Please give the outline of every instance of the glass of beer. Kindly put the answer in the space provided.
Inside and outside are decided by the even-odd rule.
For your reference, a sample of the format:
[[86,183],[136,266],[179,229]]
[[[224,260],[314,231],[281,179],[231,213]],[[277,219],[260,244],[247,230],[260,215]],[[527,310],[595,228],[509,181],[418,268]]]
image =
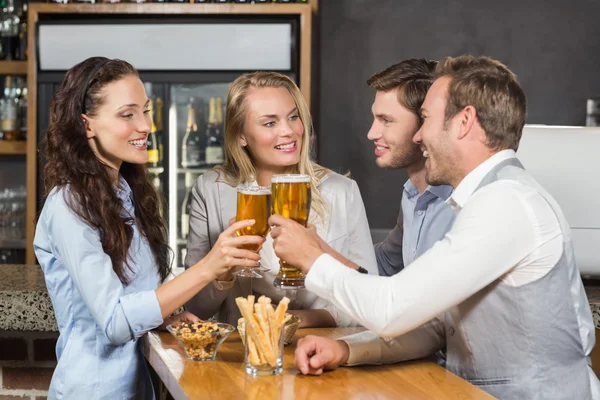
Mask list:
[[[258,186],[248,186],[244,185],[237,188],[237,206],[236,221],[251,219],[255,219],[255,224],[251,226],[241,229],[236,232],[238,236],[251,235],[266,237],[270,230],[268,223],[268,219],[270,215],[270,203],[271,193],[270,188]],[[260,265],[254,268],[241,268],[233,274],[241,277],[262,278],[263,276],[256,271],[263,272],[267,270],[263,268]],[[242,248],[258,253],[263,245],[247,245]]]
[[[311,205],[311,197],[310,176],[299,174],[286,174],[284,175],[273,175],[271,191],[272,195],[272,214],[277,214],[295,221],[306,227],[308,219]],[[295,267],[280,259],[280,270],[274,281],[274,286],[281,289],[293,289],[304,288],[304,274]]]

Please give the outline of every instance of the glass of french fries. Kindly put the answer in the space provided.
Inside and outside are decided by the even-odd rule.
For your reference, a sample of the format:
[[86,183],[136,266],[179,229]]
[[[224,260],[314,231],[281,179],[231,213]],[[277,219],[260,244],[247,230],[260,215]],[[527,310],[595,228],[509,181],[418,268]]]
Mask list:
[[275,310],[270,299],[262,295],[255,303],[255,296],[251,295],[247,299],[242,297],[236,298],[236,302],[245,322],[245,372],[251,375],[280,375],[283,370],[284,335],[283,331],[285,316],[290,301],[286,296],[281,300]]

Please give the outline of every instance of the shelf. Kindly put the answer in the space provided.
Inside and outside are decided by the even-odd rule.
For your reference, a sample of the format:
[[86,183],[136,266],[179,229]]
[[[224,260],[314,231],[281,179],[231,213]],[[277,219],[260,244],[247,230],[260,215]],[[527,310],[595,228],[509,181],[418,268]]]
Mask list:
[[0,140],[0,155],[26,155],[26,141],[8,141]]
[[5,240],[1,238],[0,239],[0,249],[25,249],[26,247],[26,241],[25,239],[15,240],[13,239],[9,240]]
[[227,14],[300,14],[306,10],[311,11],[311,4],[307,3],[259,3],[255,4],[241,3],[192,3],[141,3],[137,4],[131,3],[120,3],[112,4],[108,3],[86,4],[82,4],[30,3],[29,13],[33,9],[38,13],[52,13],[63,14],[74,13],[93,14],[97,13],[102,14],[212,14],[216,15]]
[[0,75],[27,75],[27,61],[0,61]]

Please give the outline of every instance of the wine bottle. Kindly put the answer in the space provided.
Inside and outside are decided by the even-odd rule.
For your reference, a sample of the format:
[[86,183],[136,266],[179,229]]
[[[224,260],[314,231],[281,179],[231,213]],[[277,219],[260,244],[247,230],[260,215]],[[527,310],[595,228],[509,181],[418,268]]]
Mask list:
[[157,132],[157,128],[153,116],[154,109],[152,99],[150,99],[149,106],[152,123],[151,131],[147,139],[147,145],[148,159],[147,166],[151,168],[157,168],[159,165],[159,150],[156,132]]
[[27,126],[28,104],[28,92],[27,83],[25,78],[20,78],[19,82],[20,92],[19,96],[17,100],[17,113],[19,121],[18,125],[20,133],[19,140],[27,140]]
[[191,207],[191,190],[186,187],[186,193],[184,197],[181,210],[182,210],[181,215],[181,239],[187,239],[189,232],[189,223]]
[[163,119],[163,100],[159,97],[157,97],[155,103],[155,116],[156,134],[156,138],[158,143],[159,157],[158,165],[163,167],[164,157],[164,142]]
[[194,99],[190,98],[188,109],[188,115],[187,119],[186,132],[183,139],[182,148],[182,166],[185,168],[196,168],[201,166],[205,161],[205,135],[200,133],[196,119],[197,115],[194,106]]
[[6,6],[2,11],[2,16],[0,24],[0,59],[7,60],[19,60],[19,39],[20,19],[15,11],[14,0],[7,0]]
[[5,83],[4,96],[1,101],[1,124],[3,135],[3,139],[9,141],[14,141],[19,139],[19,131],[17,125],[17,117],[18,101],[13,85],[12,76],[6,76]]
[[194,184],[199,175],[187,172],[189,173],[185,173],[185,195],[182,203],[181,210],[181,238],[186,239],[189,233],[189,223],[191,208],[191,201],[192,197],[191,192]]
[[216,98],[214,97],[210,99],[209,106],[209,116],[206,136],[207,136],[206,159],[207,164],[220,164],[224,162],[223,144],[221,130],[221,123],[219,116],[221,113],[221,98]]

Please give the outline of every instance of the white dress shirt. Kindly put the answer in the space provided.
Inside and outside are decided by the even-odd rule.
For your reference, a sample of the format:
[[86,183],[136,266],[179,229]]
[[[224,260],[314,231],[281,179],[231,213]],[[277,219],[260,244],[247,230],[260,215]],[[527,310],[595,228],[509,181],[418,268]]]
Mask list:
[[[544,198],[534,190],[517,182],[505,180],[497,181],[475,191],[486,174],[503,160],[516,157],[513,150],[504,150],[494,155],[469,173],[457,187],[448,201],[457,214],[454,225],[445,237],[403,271],[392,277],[363,276],[347,268],[327,254],[317,259],[306,278],[306,285],[309,290],[330,301],[373,332],[366,332],[347,340],[350,347],[350,363],[378,363],[392,360],[397,343],[386,347],[376,336],[388,337],[401,335],[420,327],[413,335],[415,342],[419,342],[418,330],[425,329],[443,332],[436,317],[451,307],[460,303],[492,282],[500,278],[507,284],[519,286],[543,277],[558,262],[563,250],[563,239],[558,219]],[[419,343],[412,358],[422,357],[443,346],[443,336],[430,343]]]

